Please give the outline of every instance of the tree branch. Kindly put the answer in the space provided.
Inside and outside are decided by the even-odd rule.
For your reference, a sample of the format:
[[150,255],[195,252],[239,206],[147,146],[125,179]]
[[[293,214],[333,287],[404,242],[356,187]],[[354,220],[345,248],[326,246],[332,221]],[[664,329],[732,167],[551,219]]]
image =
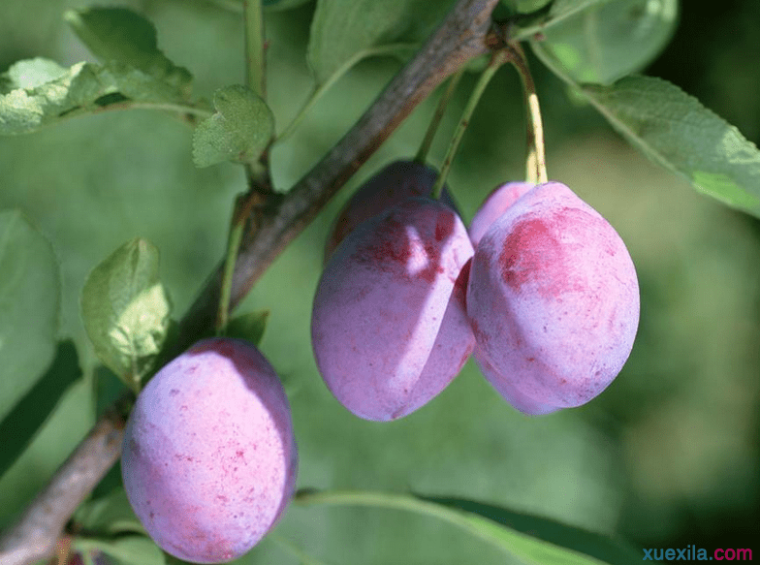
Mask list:
[[14,526],[4,532],[0,540],[0,562],[4,565],[30,565],[55,553],[57,540],[71,515],[118,459],[121,452],[124,422],[121,410],[113,409],[106,413],[57,471],[49,483],[30,504]]
[[[274,260],[307,225],[327,202],[413,110],[418,103],[423,100],[447,77],[473,58],[489,51],[490,14],[499,0],[460,0],[438,29],[414,57],[392,80],[367,111],[333,149],[284,196],[272,194],[251,215],[248,232],[243,241],[233,277],[231,306],[238,304]],[[115,408],[103,416],[12,527],[0,536],[0,562],[4,565],[30,565],[54,553],[56,543],[71,515],[118,459],[120,454],[124,422],[123,412]],[[205,328],[213,327],[220,296],[222,270],[220,265],[181,322],[178,349],[185,349]]]

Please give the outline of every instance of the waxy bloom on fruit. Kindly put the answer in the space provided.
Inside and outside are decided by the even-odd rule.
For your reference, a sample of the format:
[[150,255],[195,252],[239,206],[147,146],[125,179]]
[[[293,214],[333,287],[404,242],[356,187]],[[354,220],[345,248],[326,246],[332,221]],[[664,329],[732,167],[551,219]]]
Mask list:
[[315,296],[312,319],[312,341],[318,367],[329,389],[348,410],[365,419],[383,421],[400,418],[419,408],[441,392],[458,373],[472,352],[474,341],[464,304],[467,275],[465,267],[473,252],[465,227],[453,209],[433,199],[410,198],[358,226],[335,251],[325,268]]
[[490,226],[511,206],[523,195],[536,185],[526,182],[510,182],[499,186],[491,192],[475,214],[468,230],[473,246],[476,248],[478,243]]
[[[400,160],[391,163],[382,169],[362,185],[346,203],[332,225],[326,242],[324,256],[326,261],[341,241],[360,224],[410,197],[429,197],[438,175],[433,168],[415,161]],[[440,200],[454,210],[457,210],[445,185]]]
[[148,533],[161,548],[180,559],[201,563],[226,562],[245,554],[275,525],[290,501],[296,481],[297,455],[288,402],[280,382],[272,367],[251,343],[235,339],[216,338],[201,341],[161,369],[139,395],[126,427],[122,459],[122,473],[129,502]]
[[472,264],[467,295],[467,309],[476,339],[475,357],[485,376],[501,395],[517,409],[528,414],[545,414],[564,408],[582,405],[598,395],[619,374],[631,351],[639,322],[639,287],[633,262],[621,238],[604,218],[561,183],[549,182],[535,187],[516,201],[487,229],[478,243]]

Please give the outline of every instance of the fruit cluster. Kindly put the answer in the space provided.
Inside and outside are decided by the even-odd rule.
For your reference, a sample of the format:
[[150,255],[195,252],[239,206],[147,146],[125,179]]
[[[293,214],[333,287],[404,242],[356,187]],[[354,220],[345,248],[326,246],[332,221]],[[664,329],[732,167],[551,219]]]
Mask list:
[[[508,183],[490,194],[467,231],[445,189],[440,200],[430,198],[437,172],[417,162],[400,161],[387,166],[357,192],[339,216],[325,245],[325,266],[313,303],[312,338],[316,361],[327,386],[345,407],[364,419],[386,421],[406,416],[438,395],[459,372],[472,353],[489,383],[513,406],[526,414],[543,414],[583,404],[599,394],[618,374],[631,351],[639,316],[638,283],[633,263],[620,237],[600,215],[561,183]],[[278,522],[294,492],[297,456],[288,401],[274,369],[252,344],[241,340],[217,338],[200,341],[157,373],[140,394],[125,431],[122,472],[129,501],[148,533],[164,551],[196,563],[223,563],[245,554]]]
[[477,211],[468,233],[447,195],[443,203],[429,197],[437,173],[422,164],[403,161],[389,165],[365,184],[347,204],[330,232],[325,253],[328,259],[315,296],[312,320],[312,341],[318,368],[331,392],[351,412],[368,420],[385,421],[406,416],[438,395],[460,371],[472,352],[487,381],[515,408],[527,414],[544,414],[586,403],[605,389],[621,370],[632,349],[639,319],[639,292],[635,268],[624,244],[610,224],[562,183],[509,183],[497,188]]

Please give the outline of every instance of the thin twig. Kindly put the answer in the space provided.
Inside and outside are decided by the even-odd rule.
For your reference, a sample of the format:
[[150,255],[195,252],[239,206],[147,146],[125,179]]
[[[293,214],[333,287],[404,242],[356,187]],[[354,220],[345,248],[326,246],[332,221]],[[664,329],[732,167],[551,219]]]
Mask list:
[[[231,306],[238,304],[271,263],[308,224],[325,204],[425,97],[447,77],[471,59],[488,51],[486,39],[490,30],[490,15],[498,0],[460,0],[439,28],[416,55],[396,76],[362,117],[333,149],[283,197],[273,193],[266,203],[252,211],[254,231],[246,235],[239,254],[232,285]],[[0,562],[4,565],[30,565],[53,554],[59,537],[72,513],[88,495],[119,457],[125,417],[114,410],[101,419],[20,517],[0,538]],[[180,347],[185,347],[205,329],[214,325],[221,289],[221,264],[180,324]]]

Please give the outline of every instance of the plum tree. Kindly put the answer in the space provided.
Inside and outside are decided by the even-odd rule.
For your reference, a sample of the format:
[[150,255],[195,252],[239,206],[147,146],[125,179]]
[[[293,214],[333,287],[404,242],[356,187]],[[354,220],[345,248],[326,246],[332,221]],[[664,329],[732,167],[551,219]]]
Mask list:
[[475,358],[485,376],[501,395],[517,409],[528,414],[543,414],[583,404],[598,395],[620,372],[631,351],[639,321],[639,290],[635,268],[626,247],[614,228],[597,212],[561,183],[549,181],[530,190],[504,212],[486,231],[478,243],[472,263],[467,295],[467,307],[476,340]]
[[426,198],[410,198],[359,225],[336,250],[326,265],[315,295],[312,318],[312,343],[318,367],[329,389],[348,410],[365,419],[387,421],[408,415],[440,393],[459,372],[473,350],[474,340],[465,309],[465,294],[468,268],[473,249],[461,220],[451,208],[437,201]]
[[[326,262],[340,242],[360,224],[407,198],[429,196],[438,175],[437,170],[416,161],[400,160],[391,163],[382,169],[361,186],[346,203],[334,221],[325,244],[324,258]],[[445,186],[440,200],[456,211],[454,201]]]
[[532,183],[526,182],[510,182],[497,186],[488,196],[475,214],[468,230],[472,244],[476,248],[478,243],[489,227],[513,204],[524,194],[536,185]]
[[160,370],[139,395],[125,430],[122,460],[122,475],[130,503],[150,536],[167,552],[182,559],[202,563],[226,562],[245,554],[270,530],[283,513],[292,496],[296,478],[297,456],[288,402],[280,382],[272,367],[252,344],[238,339],[214,338],[200,341]]

